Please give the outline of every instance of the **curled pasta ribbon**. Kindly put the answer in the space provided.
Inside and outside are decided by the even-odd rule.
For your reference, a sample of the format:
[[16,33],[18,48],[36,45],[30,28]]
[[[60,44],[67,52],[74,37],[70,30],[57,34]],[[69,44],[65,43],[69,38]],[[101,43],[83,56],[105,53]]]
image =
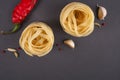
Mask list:
[[70,3],[63,8],[60,14],[60,22],[62,27],[65,32],[73,36],[78,37],[82,37],[87,36],[93,32],[94,28],[94,14],[90,7],[88,5],[78,2],[73,2],[71,3]]
[[32,23],[26,27],[24,31],[23,31],[19,40],[19,43],[21,47],[26,53],[27,54],[31,56],[35,55],[40,57],[45,55],[49,53],[51,50],[53,46],[54,42],[54,35],[51,28],[46,24],[42,22],[34,22]]

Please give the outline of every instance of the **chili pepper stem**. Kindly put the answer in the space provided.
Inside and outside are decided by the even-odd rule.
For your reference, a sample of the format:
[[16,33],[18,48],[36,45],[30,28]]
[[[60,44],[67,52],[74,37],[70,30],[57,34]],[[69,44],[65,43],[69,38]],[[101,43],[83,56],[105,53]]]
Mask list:
[[13,33],[17,31],[18,30],[20,25],[19,24],[15,24],[15,26],[12,30],[11,32],[13,32]]
[[20,25],[18,24],[14,24],[14,28],[10,31],[8,32],[0,31],[0,34],[4,35],[9,34],[11,34],[15,32],[19,29]]

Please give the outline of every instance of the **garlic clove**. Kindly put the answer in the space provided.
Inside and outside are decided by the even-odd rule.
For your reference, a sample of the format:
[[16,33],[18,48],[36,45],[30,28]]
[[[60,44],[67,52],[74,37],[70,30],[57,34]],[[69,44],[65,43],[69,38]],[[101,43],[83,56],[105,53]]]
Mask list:
[[104,20],[104,19],[107,15],[107,11],[105,7],[97,5],[98,9],[98,16],[99,20]]
[[69,39],[70,40],[65,40],[64,43],[65,44],[72,48],[75,48],[75,44],[73,40]]

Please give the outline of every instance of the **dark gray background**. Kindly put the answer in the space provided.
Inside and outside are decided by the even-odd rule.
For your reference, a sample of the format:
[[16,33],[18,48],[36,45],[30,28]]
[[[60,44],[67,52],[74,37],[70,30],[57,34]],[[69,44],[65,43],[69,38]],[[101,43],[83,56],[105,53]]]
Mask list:
[[[11,47],[15,48],[19,46],[18,41],[21,33],[25,27],[29,24],[34,21],[41,21],[45,22],[52,27],[53,30],[55,35],[55,44],[60,42],[60,46],[63,50],[59,52],[58,47],[55,46],[49,54],[45,56],[40,58],[38,57],[31,57],[27,55],[22,51],[19,51],[20,55],[21,56],[17,59],[10,53],[0,54],[0,80],[53,80],[120,80],[120,27],[120,8],[119,10],[120,1],[118,0],[39,0],[38,4],[34,10],[32,12],[27,18],[21,26],[22,28],[17,33],[10,35],[8,35],[4,36],[0,35],[0,50],[5,49],[3,48]],[[108,10],[108,14],[104,21],[100,21],[96,19],[95,21],[100,23],[105,22],[105,26],[101,28],[95,28],[94,32],[89,36],[84,38],[76,38],[69,35],[64,32],[61,27],[59,21],[59,16],[61,9],[68,3],[74,1],[79,1],[88,4],[93,10],[96,15],[96,4],[99,3],[99,4],[104,6]],[[20,0],[0,0],[0,28],[6,30],[10,30],[13,26],[13,25],[11,21],[11,15],[12,11],[15,6]],[[72,39],[74,40],[76,44],[76,48],[72,49],[63,44],[62,41],[65,39]]]

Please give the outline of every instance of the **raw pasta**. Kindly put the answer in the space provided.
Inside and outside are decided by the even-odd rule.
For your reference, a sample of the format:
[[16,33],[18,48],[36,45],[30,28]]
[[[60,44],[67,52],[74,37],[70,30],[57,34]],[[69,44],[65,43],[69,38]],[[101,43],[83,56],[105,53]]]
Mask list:
[[60,22],[62,27],[65,32],[73,36],[78,37],[82,37],[87,36],[93,32],[94,28],[94,14],[90,7],[88,5],[78,2],[73,2],[71,3],[70,3],[63,8],[60,15]]
[[42,22],[34,22],[32,23],[26,27],[24,31],[23,31],[19,40],[19,43],[21,47],[26,53],[27,54],[31,56],[35,55],[40,57],[45,55],[49,53],[51,50],[53,46],[54,42],[54,35],[51,28],[46,24]]

